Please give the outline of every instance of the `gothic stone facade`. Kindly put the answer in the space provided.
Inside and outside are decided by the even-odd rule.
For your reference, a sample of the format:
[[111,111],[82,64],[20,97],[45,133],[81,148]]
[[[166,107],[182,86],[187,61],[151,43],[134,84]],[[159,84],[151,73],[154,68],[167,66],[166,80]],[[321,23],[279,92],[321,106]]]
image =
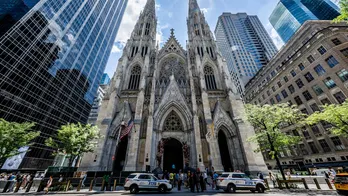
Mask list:
[[[186,162],[192,167],[204,168],[213,166],[216,171],[229,170],[260,171],[266,171],[266,167],[261,154],[253,151],[257,146],[245,140],[254,134],[254,129],[245,119],[245,112],[243,102],[238,94],[229,74],[226,63],[219,52],[209,27],[195,0],[189,0],[189,16],[187,20],[188,38],[186,50],[177,42],[173,29],[170,37],[161,49],[156,44],[156,27],[157,23],[154,0],[148,0],[144,10],[141,14],[133,32],[123,51],[123,55],[119,61],[116,72],[112,79],[109,90],[106,94],[98,117],[97,124],[105,137],[100,139],[98,147],[93,154],[84,155],[80,170],[105,171],[118,170],[133,171],[152,170],[159,167],[168,169],[168,159],[176,163],[178,168],[183,168]],[[122,121],[128,122],[128,119],[134,119],[134,126],[125,141],[121,141],[118,146],[116,145],[119,128]]]

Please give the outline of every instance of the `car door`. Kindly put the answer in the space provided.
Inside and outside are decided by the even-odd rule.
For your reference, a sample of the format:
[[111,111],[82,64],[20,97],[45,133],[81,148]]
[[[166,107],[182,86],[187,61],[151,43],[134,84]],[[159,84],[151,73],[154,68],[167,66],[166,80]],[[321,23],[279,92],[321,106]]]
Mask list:
[[153,176],[150,176],[150,179],[149,186],[154,189],[158,189],[156,188],[161,184],[156,180],[158,179]]
[[243,187],[247,186],[245,184],[245,180],[244,175],[240,174],[232,174],[233,183],[238,187]]
[[151,188],[150,185],[150,175],[144,174],[140,174],[142,175],[139,175],[138,179],[139,181],[139,185],[138,183],[139,188],[143,189],[147,189]]

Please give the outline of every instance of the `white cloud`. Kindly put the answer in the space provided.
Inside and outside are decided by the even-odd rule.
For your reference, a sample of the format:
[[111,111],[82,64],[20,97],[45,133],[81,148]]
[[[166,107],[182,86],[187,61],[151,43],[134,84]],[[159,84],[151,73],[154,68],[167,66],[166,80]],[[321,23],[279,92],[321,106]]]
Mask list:
[[155,5],[156,11],[159,11],[161,7],[161,5],[156,3]]
[[201,10],[205,15],[208,11],[208,8],[201,8]]
[[138,18],[145,5],[147,0],[129,0],[128,3],[126,10],[121,23],[120,28],[117,35],[116,39],[117,41],[126,42],[130,37],[135,25]]
[[276,31],[270,23],[267,23],[266,28],[267,31],[277,48],[280,49],[284,44],[284,43]]
[[171,18],[172,18],[173,14],[172,12],[168,12],[168,17]]
[[126,44],[126,42],[116,41],[118,42],[115,42],[112,48],[111,54],[112,53],[118,53],[122,52],[123,49]]
[[163,35],[163,31],[164,29],[168,29],[169,28],[169,24],[168,23],[164,25],[161,25],[159,20],[157,26],[158,26],[156,36],[156,40],[159,44],[160,46],[166,41]]
[[111,52],[112,53],[117,53],[121,52],[121,48],[120,50],[116,45],[113,45]]

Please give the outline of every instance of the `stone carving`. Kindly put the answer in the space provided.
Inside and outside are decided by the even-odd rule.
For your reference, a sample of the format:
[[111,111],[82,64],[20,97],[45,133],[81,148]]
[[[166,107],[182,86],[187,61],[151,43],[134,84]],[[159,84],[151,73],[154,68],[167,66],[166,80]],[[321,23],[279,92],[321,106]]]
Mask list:
[[186,164],[184,165],[189,164],[190,156],[190,149],[188,145],[187,146],[187,142],[183,142],[183,146],[182,146],[184,158],[184,162]]
[[163,140],[159,141],[157,148],[156,160],[157,162],[157,167],[160,167],[162,162],[162,158],[163,156],[165,143],[169,140],[167,139],[161,139]]
[[183,131],[183,127],[180,119],[177,114],[173,111],[171,111],[169,115],[167,117],[164,124],[163,129],[164,132],[179,132]]

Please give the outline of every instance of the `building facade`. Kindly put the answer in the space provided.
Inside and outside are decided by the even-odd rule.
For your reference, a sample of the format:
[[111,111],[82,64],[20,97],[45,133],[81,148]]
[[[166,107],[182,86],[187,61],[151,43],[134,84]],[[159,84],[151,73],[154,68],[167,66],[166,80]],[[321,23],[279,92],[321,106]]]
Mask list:
[[40,136],[34,140],[34,144],[24,158],[20,168],[25,169],[44,169],[51,164],[53,158],[51,154],[53,150],[44,145],[46,139],[53,136],[62,124],[79,122],[86,123],[109,56],[127,3],[127,0],[102,0],[98,1],[84,0],[41,0],[0,38],[0,117],[9,121],[22,122],[36,122],[35,130],[41,132]]
[[331,20],[335,18],[340,14],[338,6],[330,0],[280,0],[276,7],[273,11],[269,18],[269,20],[272,25],[284,42],[287,43],[304,22],[308,20]]
[[[269,65],[260,70],[256,76],[247,84],[246,89],[245,102],[259,105],[282,103],[296,104],[303,113],[310,114],[316,111],[320,110],[320,106],[324,104],[339,104],[345,101],[348,95],[348,46],[347,27],[346,23],[334,24],[329,21],[307,21],[294,36],[294,37],[271,61]],[[348,164],[348,139],[332,135],[329,130],[331,124],[320,123],[311,127],[307,126],[303,127],[301,131],[296,131],[294,126],[285,127],[283,131],[288,134],[302,137],[302,142],[291,149],[287,148],[280,154],[282,164],[286,167],[300,168],[329,167],[334,167],[343,166]],[[264,157],[269,167],[274,168],[276,164],[274,160],[271,160],[267,152],[264,152]]]
[[260,68],[266,65],[272,57],[276,54],[278,50],[257,16],[253,16],[242,13],[233,14],[229,13],[223,13],[219,18],[216,26],[215,33],[217,44],[223,56],[226,60],[230,73],[237,87],[239,93],[243,96],[245,84],[257,73]]
[[100,85],[98,89],[97,95],[95,99],[94,100],[90,113],[88,118],[88,122],[87,123],[94,125],[96,125],[97,118],[99,113],[100,107],[102,105],[102,101],[109,86],[107,85]]
[[100,83],[102,85],[108,85],[110,82],[110,78],[108,74],[106,73],[104,73],[102,77],[102,79]]
[[[148,0],[124,49],[115,73],[111,80],[110,87],[105,96],[97,120],[97,125],[105,137],[100,138],[99,145],[93,154],[88,154],[83,157],[79,170],[90,171],[133,171],[172,170],[173,163],[177,169],[184,169],[185,165],[202,168],[213,166],[218,171],[240,170],[254,172],[267,170],[261,154],[253,151],[256,145],[246,141],[248,137],[254,134],[254,128],[245,119],[244,105],[231,79],[227,66],[218,50],[212,33],[198,5],[196,0],[189,0],[189,15],[187,19],[188,38],[186,50],[179,44],[172,28],[170,37],[162,48],[156,45],[156,36],[157,20],[155,10],[155,0]],[[125,124],[132,129],[128,135],[123,134]],[[119,140],[119,135],[125,136]]]

